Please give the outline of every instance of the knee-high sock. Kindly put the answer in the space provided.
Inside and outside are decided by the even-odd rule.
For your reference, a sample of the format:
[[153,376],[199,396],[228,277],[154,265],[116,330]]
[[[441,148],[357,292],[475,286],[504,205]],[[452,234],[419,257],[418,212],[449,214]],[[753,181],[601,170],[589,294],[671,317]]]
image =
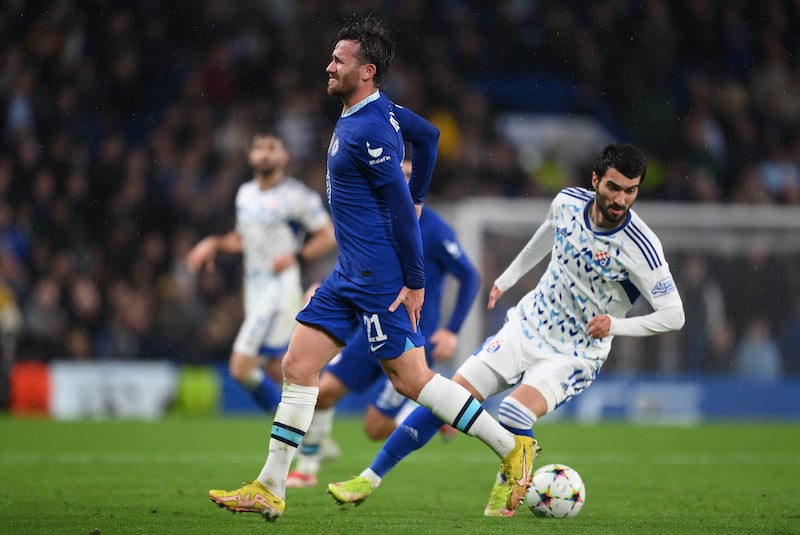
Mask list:
[[277,409],[271,430],[268,455],[265,463],[257,479],[274,494],[280,497],[284,497],[286,480],[290,465],[293,457],[311,423],[318,394],[318,387],[301,386],[285,382],[283,386],[282,399]]
[[465,388],[450,380],[436,374],[422,389],[416,401],[421,405],[430,408],[432,412],[444,422],[467,434],[477,437],[491,448],[501,458],[505,457],[515,446],[514,435],[499,424]]
[[308,475],[315,475],[318,473],[320,464],[320,450],[322,443],[330,434],[332,427],[336,408],[332,407],[327,409],[316,409],[309,428],[297,453],[297,462],[296,469],[301,472]]
[[533,437],[534,436],[532,428],[536,420],[536,415],[522,403],[516,399],[511,397],[506,397],[501,402],[498,413],[499,418],[499,423],[505,428],[517,435],[521,435]]
[[254,400],[266,411],[273,412],[281,399],[281,391],[279,385],[259,367],[255,367],[241,383],[249,392]]
[[369,467],[381,479],[405,457],[428,443],[444,423],[427,408],[419,406],[393,431]]
[[[533,437],[533,425],[537,418],[535,414],[523,404],[514,398],[510,397],[505,397],[501,403],[498,412],[498,419],[500,424],[514,434]],[[505,476],[501,473],[497,473],[497,481],[505,481]]]

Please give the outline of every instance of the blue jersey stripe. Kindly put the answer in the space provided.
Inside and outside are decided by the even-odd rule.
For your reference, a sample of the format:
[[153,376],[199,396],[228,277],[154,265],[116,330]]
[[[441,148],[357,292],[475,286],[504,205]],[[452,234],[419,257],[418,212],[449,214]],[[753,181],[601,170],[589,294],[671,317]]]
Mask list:
[[630,224],[625,230],[626,235],[628,235],[640,249],[647,260],[649,267],[654,270],[662,265],[662,261],[658,254],[656,249],[653,244],[636,225]]
[[567,188],[563,190],[562,189],[562,193],[577,199],[586,201],[590,200],[593,196],[591,194],[580,188]]

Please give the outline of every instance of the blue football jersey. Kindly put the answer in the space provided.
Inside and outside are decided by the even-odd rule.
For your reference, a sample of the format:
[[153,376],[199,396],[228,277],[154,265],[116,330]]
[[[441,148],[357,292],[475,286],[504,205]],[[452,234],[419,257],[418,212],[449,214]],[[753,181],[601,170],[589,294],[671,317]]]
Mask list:
[[393,227],[388,203],[376,193],[377,189],[392,182],[403,184],[401,191],[408,196],[408,207],[412,204],[401,166],[404,155],[404,141],[396,115],[402,109],[378,91],[343,114],[338,120],[328,149],[326,187],[339,250],[336,268],[342,275],[359,285],[388,284],[402,286],[404,279],[401,256],[419,256],[419,272],[423,274],[421,242],[418,251],[401,251]]

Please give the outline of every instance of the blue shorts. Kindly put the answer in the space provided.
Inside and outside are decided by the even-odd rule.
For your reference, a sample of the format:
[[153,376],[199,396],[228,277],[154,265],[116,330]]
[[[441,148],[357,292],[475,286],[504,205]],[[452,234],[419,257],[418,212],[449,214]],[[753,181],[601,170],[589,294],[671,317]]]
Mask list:
[[387,310],[400,291],[400,286],[378,286],[364,287],[353,283],[334,270],[323,282],[306,305],[296,316],[297,321],[305,324],[319,327],[343,343],[350,340],[355,330],[360,326],[366,337],[367,349],[371,356],[386,359],[395,358],[414,347],[422,347],[425,343],[425,339],[420,330],[413,330],[405,307],[401,305],[393,313]]
[[350,391],[359,393],[369,391],[369,403],[386,416],[394,419],[407,399],[395,391],[391,383],[386,376],[378,359],[372,356],[369,351],[369,343],[360,328],[351,338],[343,350],[325,369],[326,373],[330,373],[338,378]]
[[[380,412],[390,418],[395,418],[407,399],[396,391],[386,376],[378,359],[372,356],[369,351],[369,343],[362,329],[357,329],[351,337],[342,351],[326,368],[326,373],[330,373],[337,377],[350,391],[359,393],[370,391],[369,403]],[[426,344],[426,356],[431,354]],[[432,359],[427,358],[429,367]]]

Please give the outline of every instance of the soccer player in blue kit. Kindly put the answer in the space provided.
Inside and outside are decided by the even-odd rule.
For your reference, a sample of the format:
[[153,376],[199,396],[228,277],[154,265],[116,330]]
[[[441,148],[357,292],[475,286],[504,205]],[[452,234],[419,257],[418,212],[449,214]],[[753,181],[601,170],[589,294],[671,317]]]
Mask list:
[[[381,21],[369,16],[340,29],[328,67],[328,93],[341,99],[344,106],[328,147],[327,195],[339,249],[337,264],[296,318],[298,322],[283,361],[284,381],[281,400],[272,425],[266,461],[257,478],[234,491],[211,490],[208,497],[219,506],[234,511],[258,513],[271,522],[284,513],[286,481],[292,459],[312,421],[321,369],[339,352],[359,324],[365,330],[371,354],[379,360],[395,389],[401,394],[432,410],[442,421],[469,435],[477,436],[501,458],[500,470],[509,482],[505,508],[513,515],[530,484],[533,463],[538,446],[532,437],[516,435],[499,424],[466,389],[429,369],[423,347],[426,340],[418,328],[424,296],[425,279],[422,244],[418,218],[432,173],[439,130],[413,112],[390,101],[379,89],[394,57],[395,46]],[[407,185],[401,166],[404,155],[404,137],[412,142],[412,175]],[[400,123],[409,126],[401,133]]]
[[[386,439],[396,427],[396,422],[408,401],[405,397],[397,393],[386,377],[380,364],[370,353],[364,331],[358,328],[342,351],[324,370],[320,380],[318,401],[313,420],[296,457],[296,467],[289,473],[287,488],[315,487],[317,483],[317,476],[323,456],[322,449],[331,432],[336,405],[349,391],[362,392],[372,388],[372,395],[364,417],[364,429],[372,440]],[[480,283],[479,273],[463,250],[453,229],[433,210],[423,206],[419,221],[423,244],[426,285],[425,299],[421,313],[420,328],[426,336],[425,351],[429,366],[450,359],[455,352],[458,334],[477,294]],[[448,274],[457,281],[456,299],[446,324],[440,327],[441,301]],[[409,180],[412,167],[409,159],[402,164],[404,174]]]

